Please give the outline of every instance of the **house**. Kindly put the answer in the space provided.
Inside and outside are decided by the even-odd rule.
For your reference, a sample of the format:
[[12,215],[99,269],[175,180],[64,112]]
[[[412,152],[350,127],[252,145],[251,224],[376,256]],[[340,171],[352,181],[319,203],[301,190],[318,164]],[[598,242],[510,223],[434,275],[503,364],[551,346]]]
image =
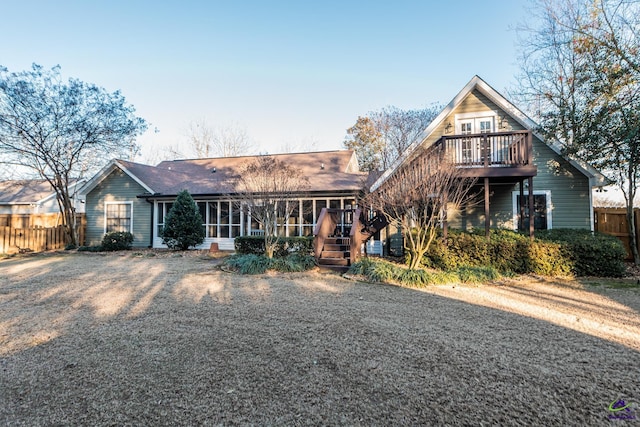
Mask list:
[[[448,219],[448,226],[459,229],[484,228],[488,235],[492,227],[528,231],[557,228],[581,228],[593,230],[593,210],[592,189],[610,184],[606,177],[585,162],[564,157],[557,141],[544,141],[536,131],[537,125],[514,105],[479,77],[475,76],[453,99],[389,169],[380,175],[368,190],[377,191],[400,168],[409,164],[424,153],[444,154],[460,168],[464,176],[475,177],[485,200],[481,205],[455,212]],[[529,221],[529,206],[533,206],[533,221]]]
[[[244,165],[254,160],[257,156],[233,157],[166,161],[154,166],[140,164],[122,160],[113,160],[80,189],[86,201],[86,241],[89,246],[99,244],[105,233],[113,231],[128,231],[134,234],[134,247],[164,248],[160,234],[166,216],[179,192],[185,189],[191,193],[199,208],[204,221],[206,237],[200,248],[208,248],[211,243],[217,243],[221,250],[234,250],[234,237],[260,234],[260,227],[245,210],[239,208],[230,195],[236,192],[236,178]],[[303,194],[292,194],[290,203],[295,203],[294,215],[284,224],[279,224],[284,236],[311,236],[322,208],[347,209],[354,207],[368,174],[360,172],[354,152],[345,150],[321,152],[273,155],[277,160],[299,167],[309,182],[309,187]]]
[[[482,206],[464,207],[457,212],[451,212],[443,226],[464,229],[483,227],[488,235],[493,227],[533,232],[537,229],[566,228],[593,229],[592,189],[610,183],[602,174],[586,163],[564,157],[557,143],[543,140],[536,132],[537,125],[514,105],[476,75],[454,98],[388,170],[369,175],[360,172],[353,151],[335,151],[276,155],[277,159],[301,168],[311,184],[308,193],[291,195],[291,202],[297,205],[294,215],[280,228],[286,236],[307,236],[314,233],[316,257],[328,264],[347,265],[365,249],[370,253],[388,253],[395,247],[402,248],[402,243],[388,230],[384,219],[358,205],[359,196],[363,188],[372,192],[381,189],[394,173],[425,155],[445,154],[466,176],[475,177],[484,202]],[[134,246],[163,247],[160,236],[163,220],[178,192],[186,188],[193,196],[203,217],[206,236],[202,249],[215,242],[222,249],[233,249],[234,237],[260,233],[259,226],[228,197],[235,191],[234,180],[244,165],[256,156],[168,161],[152,166],[117,160],[112,161],[80,190],[86,198],[87,244],[98,244],[105,233],[111,231],[131,231],[134,235]],[[528,207],[533,206],[531,222]]]
[[[36,226],[54,226],[60,224],[62,220],[59,215],[60,211],[57,201],[55,192],[48,181],[41,179],[17,180],[0,181],[0,225],[11,226],[17,228],[24,228]],[[84,205],[79,198],[74,197],[74,204],[77,213],[84,213]],[[71,195],[84,184],[85,180],[73,181],[70,189]]]
[[[436,158],[446,158],[454,164],[461,176],[475,179],[473,192],[481,194],[484,203],[461,206],[459,210],[448,209],[442,225],[444,232],[450,227],[461,229],[484,228],[486,236],[490,238],[491,228],[505,228],[527,232],[533,237],[535,230],[558,228],[580,228],[594,230],[592,189],[610,184],[606,178],[591,166],[576,159],[565,158],[557,141],[544,141],[536,131],[537,125],[514,105],[479,77],[475,76],[453,99],[389,168],[370,180],[369,192],[384,190],[386,184],[395,173],[420,161]],[[339,263],[339,258],[347,259],[340,264],[347,265],[361,254],[361,242],[367,242],[368,247],[383,248],[383,253],[401,254],[403,249],[402,235],[382,222],[372,228],[376,218],[360,225],[358,214],[353,217],[353,225],[348,241],[331,235],[338,213],[324,217],[320,223],[316,240],[316,255],[321,262],[325,253],[331,254],[327,263]]]

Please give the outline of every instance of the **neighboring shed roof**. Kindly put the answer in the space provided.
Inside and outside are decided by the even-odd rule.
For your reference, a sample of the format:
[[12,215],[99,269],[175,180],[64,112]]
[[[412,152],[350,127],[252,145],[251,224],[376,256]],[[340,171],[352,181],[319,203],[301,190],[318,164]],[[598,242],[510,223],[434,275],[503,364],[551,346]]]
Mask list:
[[[156,166],[152,166],[121,160],[114,160],[92,179],[81,191],[85,194],[89,192],[112,172],[114,168],[118,167],[139,183],[150,195],[161,196],[173,196],[185,188],[193,195],[213,195],[235,193],[235,183],[244,165],[256,159],[260,156],[242,156],[238,157],[230,157],[165,161]],[[363,188],[368,173],[358,172],[357,160],[353,151],[340,150],[334,151],[271,155],[278,160],[290,165],[301,168],[304,176],[308,178],[310,186],[307,190],[316,192],[327,191],[356,191]]]
[[21,205],[42,203],[45,200],[51,197],[55,197],[55,192],[48,181],[41,179],[35,179],[31,180],[18,180],[0,181],[0,205]]

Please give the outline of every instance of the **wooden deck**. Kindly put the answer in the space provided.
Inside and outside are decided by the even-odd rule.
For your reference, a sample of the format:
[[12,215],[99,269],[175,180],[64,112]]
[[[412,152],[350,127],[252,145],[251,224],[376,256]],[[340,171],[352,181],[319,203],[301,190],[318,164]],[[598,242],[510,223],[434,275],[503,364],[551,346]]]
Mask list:
[[532,135],[530,131],[514,131],[510,132],[503,132],[457,135],[444,135],[430,149],[437,153],[450,161],[460,169],[463,176],[482,178],[527,178],[537,175],[537,166],[532,163],[533,156],[532,147]]

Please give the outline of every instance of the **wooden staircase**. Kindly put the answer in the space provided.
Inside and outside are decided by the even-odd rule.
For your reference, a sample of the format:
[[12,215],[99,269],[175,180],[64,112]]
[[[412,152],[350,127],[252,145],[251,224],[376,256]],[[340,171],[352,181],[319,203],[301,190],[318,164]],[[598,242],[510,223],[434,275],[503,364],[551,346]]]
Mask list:
[[347,271],[351,263],[350,242],[350,238],[344,237],[328,237],[324,239],[324,244],[317,259],[318,265],[322,268],[326,268],[335,271],[343,272]]
[[331,209],[323,208],[320,215],[314,231],[314,251],[317,263],[320,267],[335,271],[344,272],[361,256],[361,247],[374,233],[388,225],[385,217],[377,216],[370,221],[365,221],[361,209]]

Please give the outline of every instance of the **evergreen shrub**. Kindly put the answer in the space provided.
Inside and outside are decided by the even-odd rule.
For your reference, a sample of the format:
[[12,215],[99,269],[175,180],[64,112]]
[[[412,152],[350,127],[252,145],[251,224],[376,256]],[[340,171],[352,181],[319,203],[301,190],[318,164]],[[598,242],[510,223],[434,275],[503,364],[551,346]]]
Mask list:
[[132,233],[128,232],[111,232],[104,235],[101,245],[99,246],[100,250],[105,251],[112,251],[127,250],[131,249],[132,244],[134,239]]
[[186,250],[190,247],[194,247],[204,242],[205,232],[203,225],[203,220],[198,209],[197,205],[187,190],[183,190],[178,195],[175,201],[166,216],[164,226],[161,233],[162,240],[170,249]]

